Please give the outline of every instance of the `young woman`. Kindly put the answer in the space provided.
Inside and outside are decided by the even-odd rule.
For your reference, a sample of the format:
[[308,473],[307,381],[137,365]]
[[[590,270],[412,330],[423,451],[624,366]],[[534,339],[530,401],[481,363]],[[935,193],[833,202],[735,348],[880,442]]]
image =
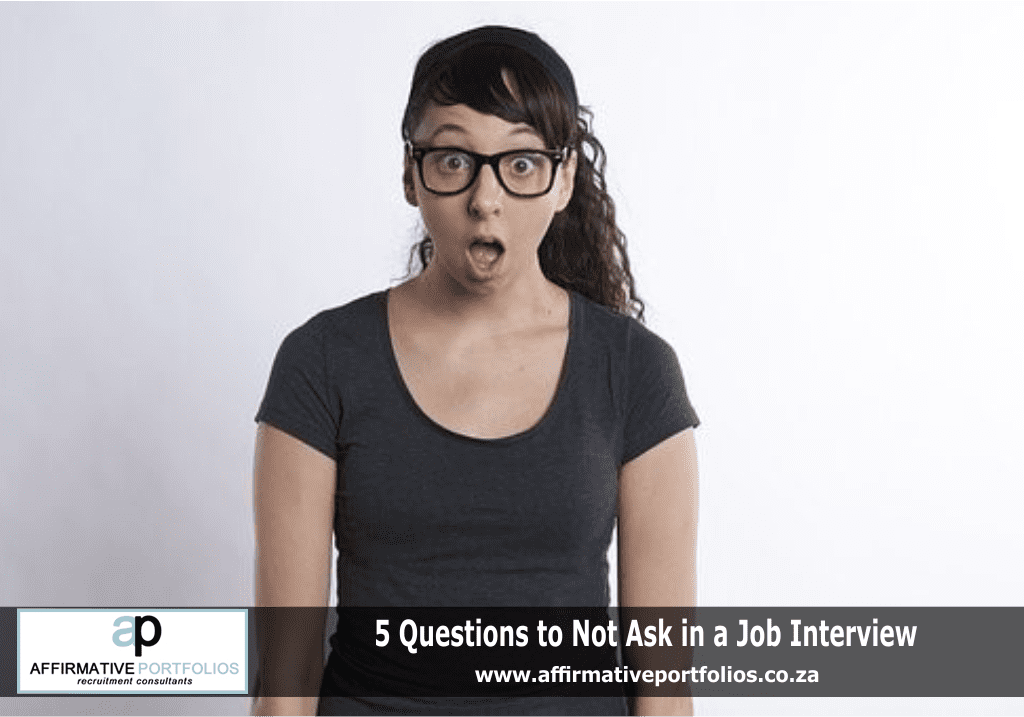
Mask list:
[[[284,339],[259,414],[255,475],[258,605],[326,606],[332,530],[338,541],[338,606],[607,606],[610,598],[606,554],[617,517],[619,542],[619,603],[624,606],[690,606],[694,602],[697,472],[692,428],[697,425],[673,349],[637,321],[642,311],[603,176],[604,152],[592,134],[568,67],[535,33],[489,25],[434,44],[418,61],[403,122],[405,196],[421,212],[427,235],[413,250],[423,269],[400,285],[319,314]],[[255,709],[271,713],[449,713],[626,714],[622,698],[417,699],[357,697],[359,685],[372,678],[334,636],[319,698],[261,698]],[[634,710],[645,714],[689,712],[688,698],[639,698]],[[321,669],[313,649],[306,670]]]

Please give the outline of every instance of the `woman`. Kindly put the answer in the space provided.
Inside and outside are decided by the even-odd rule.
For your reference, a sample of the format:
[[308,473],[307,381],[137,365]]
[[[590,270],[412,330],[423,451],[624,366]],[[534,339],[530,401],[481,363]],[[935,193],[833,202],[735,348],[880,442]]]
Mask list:
[[[423,270],[398,286],[320,314],[289,335],[279,350],[260,411],[255,474],[258,605],[327,605],[332,528],[338,539],[338,606],[597,606],[609,604],[606,552],[618,516],[621,606],[684,606],[693,605],[697,476],[692,428],[697,425],[673,350],[633,317],[642,313],[603,176],[603,151],[589,129],[569,68],[553,49],[531,32],[494,26],[467,31],[432,46],[418,61],[403,122],[405,196],[421,212],[427,235],[414,249]],[[319,700],[320,713],[428,712],[625,714],[622,698],[532,698],[474,701],[350,697],[366,679],[335,634]],[[271,713],[312,713],[316,698],[261,698],[256,710]],[[688,698],[640,698],[634,708],[644,714],[689,712]],[[320,670],[313,650],[304,669]]]

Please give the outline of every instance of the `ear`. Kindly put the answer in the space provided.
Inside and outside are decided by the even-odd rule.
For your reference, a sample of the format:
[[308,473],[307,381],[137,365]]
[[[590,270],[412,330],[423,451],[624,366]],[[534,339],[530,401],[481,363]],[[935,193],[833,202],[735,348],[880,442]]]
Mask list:
[[574,149],[569,156],[560,166],[558,170],[561,175],[559,194],[556,206],[556,213],[565,209],[571,200],[574,190],[574,183],[577,164],[577,151]]
[[418,201],[416,196],[414,179],[413,174],[413,161],[410,155],[406,152],[404,163],[403,176],[403,184],[405,197],[408,203],[414,207],[418,207]]

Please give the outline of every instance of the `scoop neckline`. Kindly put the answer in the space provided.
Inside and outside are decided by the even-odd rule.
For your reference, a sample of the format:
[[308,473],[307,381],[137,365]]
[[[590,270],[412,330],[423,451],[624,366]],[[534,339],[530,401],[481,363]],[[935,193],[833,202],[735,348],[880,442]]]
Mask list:
[[538,433],[554,420],[555,415],[565,401],[564,397],[572,373],[571,369],[575,352],[578,316],[578,298],[573,290],[566,289],[569,299],[568,335],[559,377],[554,394],[546,410],[534,425],[517,433],[493,438],[481,438],[457,432],[442,425],[427,414],[417,402],[401,373],[391,336],[388,309],[391,288],[379,292],[379,305],[382,321],[378,324],[380,328],[378,335],[388,359],[391,376],[407,404],[418,418],[432,429],[457,440],[483,445],[502,445],[517,442],[528,438]]

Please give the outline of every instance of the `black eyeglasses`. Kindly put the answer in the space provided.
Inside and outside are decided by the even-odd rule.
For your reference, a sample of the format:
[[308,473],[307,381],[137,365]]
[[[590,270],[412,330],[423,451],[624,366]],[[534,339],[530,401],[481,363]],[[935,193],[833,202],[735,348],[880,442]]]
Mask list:
[[456,195],[468,189],[476,180],[483,166],[488,164],[495,173],[499,183],[509,195],[524,198],[538,197],[547,194],[553,187],[557,166],[569,156],[570,149],[553,150],[519,149],[488,155],[479,154],[459,147],[439,147],[435,148],[415,147],[407,142],[408,151],[417,164],[422,185],[432,193],[443,196]]

